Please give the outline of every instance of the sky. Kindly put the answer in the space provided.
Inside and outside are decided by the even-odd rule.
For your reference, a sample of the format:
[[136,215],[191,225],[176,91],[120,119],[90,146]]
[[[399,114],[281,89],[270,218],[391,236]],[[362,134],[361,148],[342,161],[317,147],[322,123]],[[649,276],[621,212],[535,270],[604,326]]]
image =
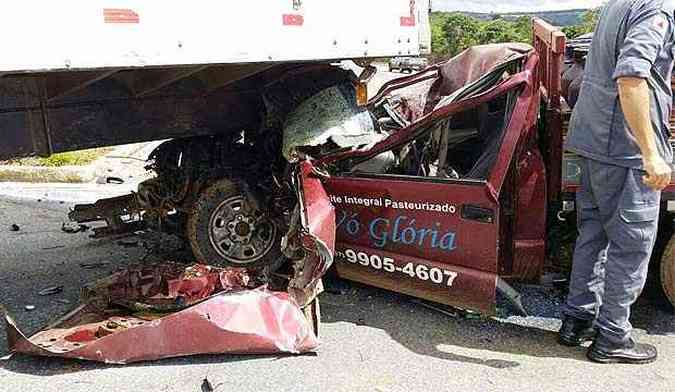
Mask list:
[[580,8],[586,9],[596,7],[602,4],[604,0],[432,0],[432,6],[434,11],[454,11],[477,12],[489,13],[528,12],[577,9]]

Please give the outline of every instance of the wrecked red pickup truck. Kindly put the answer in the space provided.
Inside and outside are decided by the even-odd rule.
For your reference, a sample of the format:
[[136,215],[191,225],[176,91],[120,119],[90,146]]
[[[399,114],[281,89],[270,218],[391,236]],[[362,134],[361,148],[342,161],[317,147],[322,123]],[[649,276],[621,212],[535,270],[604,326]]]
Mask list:
[[[74,208],[70,219],[81,222],[105,218],[110,225],[95,234],[102,235],[137,229],[137,221],[122,223],[122,215],[141,215],[143,225],[173,231],[189,240],[197,260],[211,264],[276,270],[288,259],[281,253],[290,237],[285,234],[294,201],[287,192],[312,178],[316,187],[300,192],[303,227],[315,227],[318,239],[336,235],[336,270],[339,277],[437,302],[489,314],[494,313],[497,296],[502,295],[519,312],[526,313],[511,282],[538,282],[545,273],[557,270],[554,243],[549,234],[556,219],[572,209],[577,175],[574,155],[563,155],[565,103],[559,90],[565,51],[565,36],[544,21],[534,20],[535,46],[508,44],[472,48],[446,63],[435,65],[417,74],[389,81],[364,107],[359,106],[359,83],[342,70],[310,69],[291,71],[262,95],[267,108],[267,120],[283,132],[266,134],[263,141],[227,136],[171,140],[158,148],[150,160],[157,177],[140,185],[138,194]],[[656,250],[653,271],[658,275],[666,299],[675,304],[675,262],[672,244]],[[318,72],[329,82],[305,88],[313,92],[293,101],[283,89],[307,80],[305,72]],[[672,234],[670,212],[675,185],[665,191],[660,243],[668,242]],[[302,175],[287,175],[297,167]]]
[[[173,233],[188,240],[199,263],[257,272],[264,281],[283,277],[285,290],[302,306],[311,305],[320,289],[319,279],[336,259],[336,273],[343,278],[437,302],[493,315],[498,293],[524,314],[521,298],[510,282],[539,280],[546,270],[556,270],[547,248],[554,215],[574,193],[573,157],[562,158],[563,119],[560,84],[565,48],[565,35],[540,20],[534,21],[535,45],[507,44],[475,47],[446,62],[389,82],[366,104],[363,83],[369,68],[358,78],[343,68],[321,64],[273,68],[244,79],[230,92],[243,91],[251,105],[241,107],[244,114],[258,121],[238,125],[229,132],[173,139],[160,146],[151,156],[148,167],[156,176],[140,185],[137,194],[76,206],[69,217],[76,222],[106,221],[108,226],[95,230],[95,238],[150,228]],[[656,262],[666,297],[675,304],[675,261],[671,247]],[[666,218],[661,235],[670,239],[670,224]],[[663,195],[666,205],[672,199],[674,187]]]
[[[341,277],[488,314],[493,312],[498,290],[518,304],[517,294],[506,279],[535,279],[542,273],[545,254],[546,221],[539,215],[547,209],[544,165],[536,143],[539,110],[538,55],[529,45],[506,44],[473,48],[454,59],[411,76],[389,82],[365,107],[359,107],[352,80],[320,88],[285,113],[278,154],[260,151],[263,145],[218,137],[175,139],[160,146],[151,158],[151,167],[158,176],[141,184],[136,194],[75,207],[69,218],[82,223],[105,218],[110,225],[95,230],[95,237],[146,227],[170,230],[188,240],[198,261],[212,265],[264,269],[273,274],[293,256],[288,252],[297,210],[301,211],[299,226],[330,246],[328,253],[337,255],[337,272]],[[143,218],[125,222],[124,216]],[[303,245],[305,252],[316,247]]]

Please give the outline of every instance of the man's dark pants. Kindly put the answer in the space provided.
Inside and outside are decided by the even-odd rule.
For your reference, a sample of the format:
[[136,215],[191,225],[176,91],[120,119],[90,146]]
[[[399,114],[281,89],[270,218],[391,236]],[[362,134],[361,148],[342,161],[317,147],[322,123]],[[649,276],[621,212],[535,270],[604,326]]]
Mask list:
[[646,186],[643,181],[644,171],[612,165],[584,158],[581,163],[581,186],[577,196],[577,216],[579,235],[575,249],[569,296],[563,312],[567,315],[586,320],[595,319],[600,333],[612,342],[619,344],[627,342],[631,338],[630,308],[642,291],[646,281],[649,262],[655,242],[658,224],[661,193]]

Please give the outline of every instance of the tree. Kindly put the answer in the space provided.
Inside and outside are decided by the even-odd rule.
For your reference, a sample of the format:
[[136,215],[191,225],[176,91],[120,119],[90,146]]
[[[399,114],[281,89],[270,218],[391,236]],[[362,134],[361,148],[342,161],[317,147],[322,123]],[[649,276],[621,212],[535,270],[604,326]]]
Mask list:
[[445,33],[444,29],[446,21],[448,17],[448,13],[442,12],[432,12],[430,17],[431,25],[431,31],[432,39],[431,45],[432,55],[435,61],[440,60],[449,52],[448,48],[449,44],[448,37]]
[[495,19],[484,24],[480,30],[479,35],[479,44],[486,44],[504,42],[518,42],[521,38],[514,27],[514,24],[503,19]]
[[601,8],[597,8],[595,9],[589,10],[584,13],[581,18],[581,23],[573,26],[567,26],[561,29],[566,35],[568,39],[573,39],[581,35],[589,33],[594,31],[599,19]]
[[[489,19],[484,21],[459,13],[432,12],[431,17],[432,43],[432,54],[434,61],[446,59],[457,54],[471,46],[481,44],[487,44],[503,42],[517,42],[532,43],[532,19],[528,16],[521,16],[514,20],[509,16],[494,14],[489,15]],[[594,30],[600,14],[600,8],[586,11],[581,17],[578,25],[566,27],[562,29],[570,39]]]
[[518,37],[517,42],[524,42],[529,43],[533,42],[532,18],[527,16],[520,16],[514,23],[514,28]]
[[588,33],[582,27],[581,25],[575,25],[571,26],[566,26],[561,29],[567,38],[568,39],[573,39],[579,36]]
[[479,43],[480,23],[477,19],[458,13],[450,13],[447,17],[443,24],[442,30],[447,41],[446,55],[453,56],[470,47]]
[[594,30],[598,22],[600,15],[601,9],[600,7],[592,9],[585,12],[582,17],[582,26],[590,32]]

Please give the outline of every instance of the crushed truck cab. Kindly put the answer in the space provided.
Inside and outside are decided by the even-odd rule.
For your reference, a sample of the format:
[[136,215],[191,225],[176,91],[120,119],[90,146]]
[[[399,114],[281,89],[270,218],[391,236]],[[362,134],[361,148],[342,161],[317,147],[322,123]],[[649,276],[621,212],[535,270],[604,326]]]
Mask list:
[[[432,67],[417,75],[390,82],[368,105],[380,124],[389,124],[391,135],[370,148],[330,155],[316,161],[316,165],[334,173],[323,182],[336,211],[337,249],[337,272],[344,278],[430,300],[490,314],[494,312],[497,291],[502,291],[522,312],[522,307],[506,280],[534,280],[542,273],[545,250],[545,223],[535,224],[530,215],[546,208],[545,174],[543,162],[536,145],[539,89],[536,73],[538,57],[531,47],[516,45],[493,45],[470,49],[449,62]],[[395,163],[386,167],[364,169],[359,165],[384,154],[393,154]]]

